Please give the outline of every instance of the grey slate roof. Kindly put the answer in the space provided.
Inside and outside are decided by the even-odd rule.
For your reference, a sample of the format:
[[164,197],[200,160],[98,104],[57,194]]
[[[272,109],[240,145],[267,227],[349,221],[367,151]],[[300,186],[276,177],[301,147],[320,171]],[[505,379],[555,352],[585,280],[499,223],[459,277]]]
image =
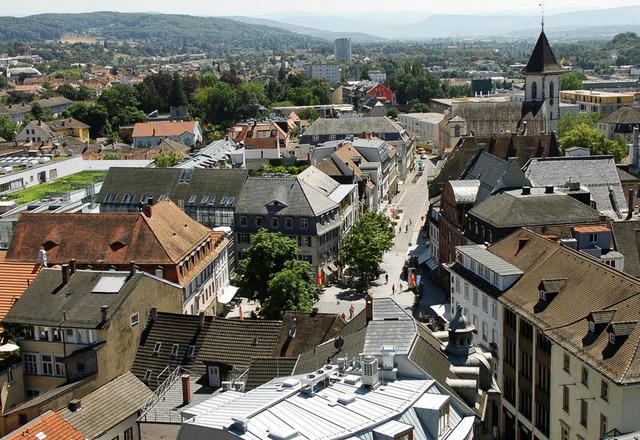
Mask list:
[[397,354],[408,354],[416,336],[416,324],[412,317],[394,301],[390,298],[380,298],[373,301],[373,320],[368,323],[363,353],[366,354],[380,354],[380,350],[382,346],[394,346]]
[[640,111],[632,107],[628,106],[624,106],[619,108],[611,113],[605,116],[597,122],[600,124],[616,124],[629,125],[640,124]]
[[550,47],[549,43],[543,30],[540,34],[539,38],[533,50],[527,65],[522,71],[523,74],[552,73],[559,73],[563,71],[562,67],[557,62],[554,54]]
[[145,401],[152,393],[136,376],[128,372],[81,399],[82,410],[72,411],[65,407],[57,413],[70,424],[89,438],[97,438],[132,415],[137,413]]
[[[109,307],[109,316],[111,316],[135,289],[141,278],[148,275],[139,271],[130,277],[128,272],[78,270],[69,278],[67,285],[62,285],[62,274],[60,269],[43,268],[24,293],[15,303],[2,322],[29,325],[58,326],[62,320],[63,313],[66,317],[65,326],[91,329],[100,328],[104,323],[101,318],[101,306],[105,305]],[[114,277],[122,277],[125,281],[121,288],[116,291],[92,294],[92,290],[104,276]]]
[[479,203],[488,197],[496,187],[500,179],[507,170],[509,162],[485,151],[481,150],[461,176],[461,180],[480,180],[480,186],[475,203]]
[[248,177],[236,205],[236,213],[241,214],[269,215],[267,205],[275,201],[284,206],[278,210],[278,215],[285,216],[303,216],[312,217],[338,206],[320,192],[294,177],[287,176],[285,177]]
[[[248,174],[247,170],[203,169],[193,169],[193,173],[188,182],[180,182],[184,170],[176,168],[111,168],[96,199],[97,203],[105,203],[105,199],[110,192],[116,194],[116,203],[120,203],[125,193],[135,193],[137,202],[143,194],[151,194],[157,202],[162,194],[175,202],[183,200],[185,206],[220,206],[224,196],[236,197],[230,206],[234,207]],[[215,196],[215,202],[211,205],[208,200],[203,204],[203,196]],[[187,203],[193,195],[197,196],[195,202],[191,204]]]
[[612,222],[611,225],[616,250],[624,255],[624,272],[635,277],[640,277],[640,221],[634,220],[635,221]]
[[400,133],[405,130],[398,124],[386,117],[370,117],[368,118],[319,118],[306,128],[303,134],[304,136],[313,135],[354,135],[358,135],[364,132],[368,134],[373,133],[379,134],[395,132]]
[[596,209],[601,213],[615,220],[623,219],[627,211],[627,204],[613,156],[582,156],[578,157],[559,157],[533,158],[524,166],[523,170],[533,186],[540,187],[550,185],[567,188],[570,182],[579,182],[582,187],[586,187],[591,193],[591,200],[596,202]]
[[522,196],[520,190],[509,191],[494,195],[473,207],[469,212],[469,217],[475,217],[498,228],[545,225],[553,224],[576,223],[598,222],[599,216],[598,211],[575,199],[564,194],[544,194],[544,188],[532,188],[532,195]]

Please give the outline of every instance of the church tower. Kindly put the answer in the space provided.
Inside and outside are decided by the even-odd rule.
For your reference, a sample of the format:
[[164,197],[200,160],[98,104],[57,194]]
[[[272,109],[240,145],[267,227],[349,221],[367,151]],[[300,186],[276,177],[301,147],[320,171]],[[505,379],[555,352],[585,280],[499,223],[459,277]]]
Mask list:
[[556,130],[558,120],[560,116],[559,89],[560,76],[563,72],[562,68],[558,63],[552,50],[551,49],[543,28],[526,67],[521,72],[525,77],[525,104],[533,108],[542,109],[546,112],[546,132],[549,133]]

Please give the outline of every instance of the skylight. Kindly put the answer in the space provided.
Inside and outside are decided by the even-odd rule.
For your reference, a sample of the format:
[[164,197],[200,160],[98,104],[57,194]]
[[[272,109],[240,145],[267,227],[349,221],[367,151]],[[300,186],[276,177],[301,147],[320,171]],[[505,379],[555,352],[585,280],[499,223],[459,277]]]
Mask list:
[[103,274],[97,283],[92,290],[92,293],[118,293],[127,281],[128,274]]

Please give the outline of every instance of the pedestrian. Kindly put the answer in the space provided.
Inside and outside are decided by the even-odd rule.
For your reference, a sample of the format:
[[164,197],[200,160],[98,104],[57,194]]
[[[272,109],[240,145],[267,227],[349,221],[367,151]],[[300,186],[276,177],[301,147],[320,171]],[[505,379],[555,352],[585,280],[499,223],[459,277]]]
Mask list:
[[355,308],[353,304],[352,303],[349,309],[349,315],[350,313],[349,319],[352,319],[354,315]]
[[408,233],[409,224],[405,224],[405,233]]
[[409,220],[409,225],[413,224],[412,223],[412,221],[410,218]]
[[385,284],[388,284],[389,275],[387,274],[385,274]]
[[392,295],[396,294],[395,293],[395,283],[392,287]]

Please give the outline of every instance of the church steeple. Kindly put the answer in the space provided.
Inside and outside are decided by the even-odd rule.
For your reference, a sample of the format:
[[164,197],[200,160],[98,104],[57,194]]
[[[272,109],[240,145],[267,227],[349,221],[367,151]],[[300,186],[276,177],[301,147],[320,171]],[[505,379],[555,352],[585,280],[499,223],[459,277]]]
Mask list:
[[526,67],[522,71],[523,75],[532,74],[557,74],[563,72],[562,68],[558,63],[546,37],[544,30],[542,30]]

